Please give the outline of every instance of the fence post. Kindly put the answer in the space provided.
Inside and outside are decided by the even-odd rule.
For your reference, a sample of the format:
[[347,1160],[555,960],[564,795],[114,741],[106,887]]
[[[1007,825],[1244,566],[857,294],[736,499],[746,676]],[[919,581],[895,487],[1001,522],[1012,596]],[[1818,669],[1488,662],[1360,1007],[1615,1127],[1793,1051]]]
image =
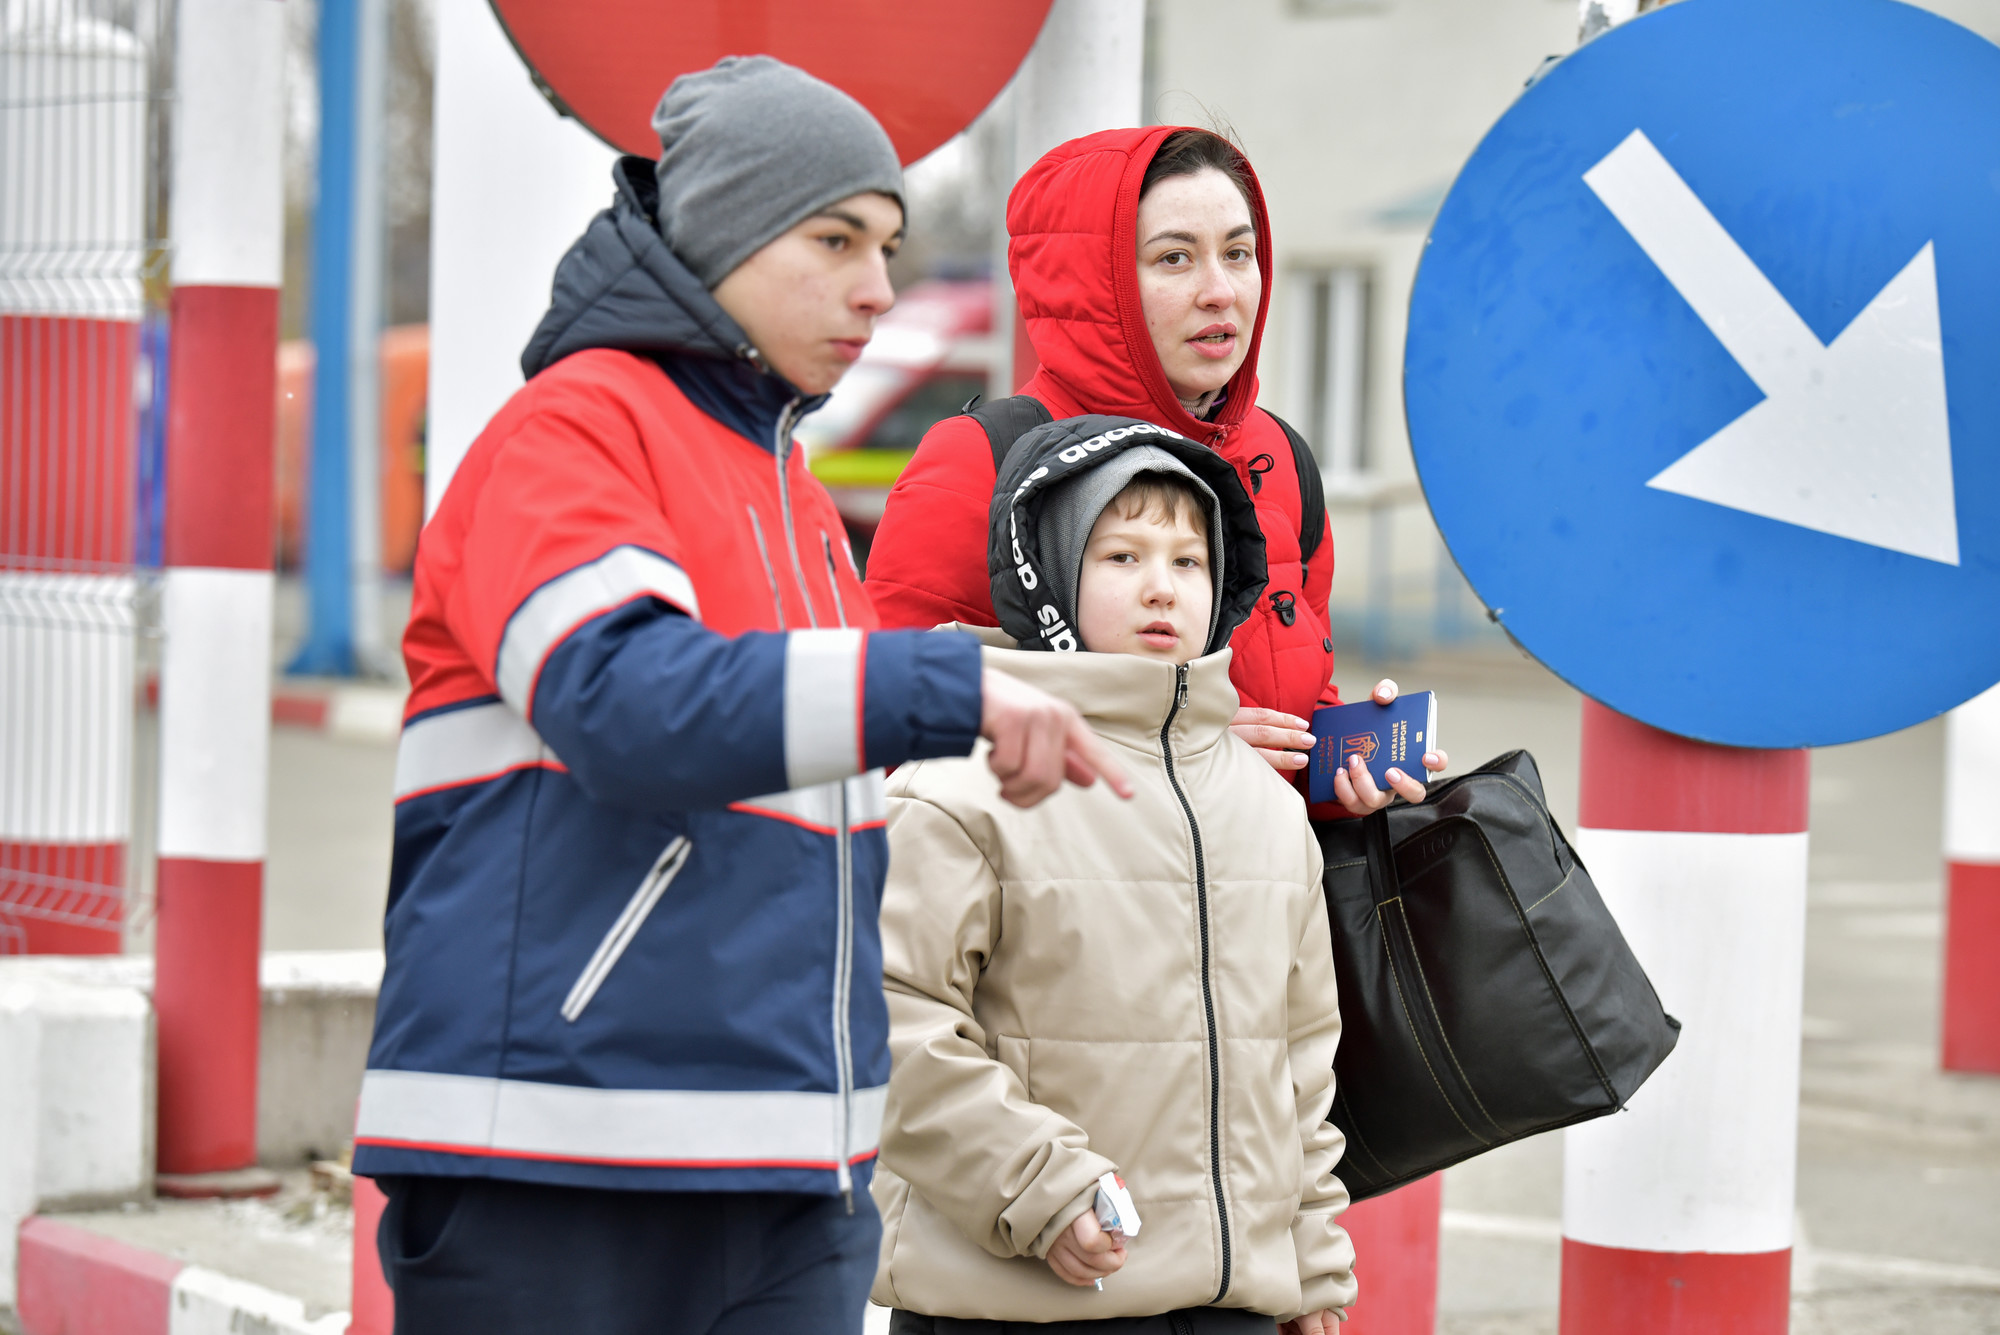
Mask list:
[[177,15],[172,200],[173,245],[172,330],[163,551],[159,852],[155,1003],[158,1019],[158,1155],[162,1190],[203,1194],[232,1188],[232,1182],[176,1180],[254,1165],[261,909],[269,738],[276,356],[282,245],[283,6],[267,0],[181,0]]

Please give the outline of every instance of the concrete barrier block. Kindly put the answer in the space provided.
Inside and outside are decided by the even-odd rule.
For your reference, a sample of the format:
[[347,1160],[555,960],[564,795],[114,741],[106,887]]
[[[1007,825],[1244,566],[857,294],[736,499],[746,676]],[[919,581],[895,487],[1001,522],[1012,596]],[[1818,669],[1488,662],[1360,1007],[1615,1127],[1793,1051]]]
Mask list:
[[381,951],[268,952],[263,959],[257,1154],[261,1163],[283,1166],[336,1155],[352,1138],[355,1109],[371,1036],[384,961]]
[[18,1316],[23,1335],[342,1335],[351,1323],[345,1311],[308,1319],[303,1300],[56,1219],[36,1216],[19,1228],[20,1272]]
[[[173,1283],[184,1267],[180,1261],[53,1220],[33,1217],[19,1227],[20,1261],[18,1316],[25,1335],[167,1335]],[[9,1228],[11,1246],[15,1229]]]
[[174,1278],[168,1323],[164,1335],[343,1335],[350,1323],[349,1313],[337,1312],[309,1321],[302,1300],[196,1266],[187,1266]]
[[0,1085],[0,1305],[12,1305],[15,1293],[17,1231],[21,1221],[42,1207],[109,1203],[149,1194],[153,1171],[153,1031],[150,1005],[143,993],[128,987],[79,984],[52,973],[11,967],[0,967]]
[[39,1134],[38,1091],[32,1075],[40,1066],[40,1026],[33,1009],[33,990],[0,974],[0,1307],[15,1306],[17,1228],[35,1209]]
[[40,1129],[37,1178],[41,1209],[85,1207],[149,1194],[154,1173],[154,1026],[148,998],[133,988],[57,985],[41,1007]]

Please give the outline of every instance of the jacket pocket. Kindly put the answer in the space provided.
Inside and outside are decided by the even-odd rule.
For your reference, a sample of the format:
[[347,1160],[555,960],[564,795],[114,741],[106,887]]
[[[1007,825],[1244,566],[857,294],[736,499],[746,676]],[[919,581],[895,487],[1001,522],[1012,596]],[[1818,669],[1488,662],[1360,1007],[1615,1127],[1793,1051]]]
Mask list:
[[593,954],[563,1003],[560,1013],[566,1022],[576,1023],[666,890],[684,867],[691,852],[691,842],[684,836],[676,836],[661,853]]
[[996,1041],[998,1060],[1015,1074],[1032,1100],[1033,1088],[1030,1079],[1030,1043],[1028,1039],[998,1034]]

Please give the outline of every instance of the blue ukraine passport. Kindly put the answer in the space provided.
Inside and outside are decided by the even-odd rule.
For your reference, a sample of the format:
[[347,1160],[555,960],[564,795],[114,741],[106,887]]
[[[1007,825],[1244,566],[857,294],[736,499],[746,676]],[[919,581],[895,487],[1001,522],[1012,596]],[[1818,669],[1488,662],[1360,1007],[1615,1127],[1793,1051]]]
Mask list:
[[1421,759],[1426,751],[1437,749],[1436,698],[1434,692],[1418,692],[1402,695],[1385,707],[1370,699],[1358,703],[1317,708],[1310,727],[1316,739],[1309,761],[1309,802],[1336,802],[1334,778],[1350,755],[1359,755],[1378,786],[1387,791],[1386,771],[1392,766],[1421,781],[1428,781]]

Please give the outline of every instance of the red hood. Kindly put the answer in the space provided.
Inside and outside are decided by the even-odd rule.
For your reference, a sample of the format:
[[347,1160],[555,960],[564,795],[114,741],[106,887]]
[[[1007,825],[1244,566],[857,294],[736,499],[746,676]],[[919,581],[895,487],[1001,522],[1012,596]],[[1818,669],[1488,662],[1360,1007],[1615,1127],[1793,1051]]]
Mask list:
[[1241,423],[1257,399],[1256,367],[1272,288],[1270,226],[1261,190],[1245,161],[1263,290],[1245,361],[1228,384],[1226,400],[1210,423],[1188,415],[1170,388],[1153,347],[1140,304],[1136,267],[1136,213],[1143,176],[1162,140],[1184,126],[1108,130],[1070,141],[1046,153],[1015,185],[1008,202],[1009,266],[1026,330],[1046,376],[1073,399],[1078,411],[1142,418],[1216,447]]

